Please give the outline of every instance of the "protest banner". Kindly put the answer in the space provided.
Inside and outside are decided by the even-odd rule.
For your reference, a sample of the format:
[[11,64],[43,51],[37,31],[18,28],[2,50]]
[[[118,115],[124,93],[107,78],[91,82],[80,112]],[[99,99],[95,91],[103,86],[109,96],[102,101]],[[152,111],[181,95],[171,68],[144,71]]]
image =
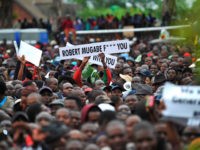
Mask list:
[[[107,54],[105,54],[105,59],[106,65],[110,68],[114,69],[117,63],[117,58],[118,57]],[[89,58],[89,63],[98,65],[103,66],[103,65],[99,56],[97,55],[93,56],[91,56],[90,60]]]
[[61,60],[66,59],[70,59],[80,57],[92,56],[97,55],[100,53],[105,53],[109,54],[116,53],[120,53],[129,52],[130,50],[129,41],[127,40],[117,40],[119,41],[115,41],[101,42],[88,44],[78,45],[71,47],[63,47],[59,48],[59,51]]
[[[117,58],[118,57],[107,54],[105,54],[105,59],[106,65],[110,68],[114,69],[117,63]],[[97,55],[93,56],[91,56],[89,60],[89,63],[94,64],[101,66],[103,66],[103,65],[99,56]],[[75,45],[73,45],[68,42],[67,41],[66,47],[72,47]],[[83,60],[83,57],[74,57],[79,60]]]
[[190,118],[200,118],[200,86],[178,86],[168,83],[166,83],[163,90],[163,99],[166,106],[166,110],[163,111],[163,115],[165,116],[174,117],[185,118],[189,119]]
[[200,126],[200,118],[196,117],[194,118],[189,118],[187,122],[187,125],[190,126]]
[[25,56],[25,60],[28,61],[36,66],[39,66],[42,54],[42,51],[38,49],[33,46],[30,45],[23,41],[20,42],[19,54],[20,58],[23,54]]

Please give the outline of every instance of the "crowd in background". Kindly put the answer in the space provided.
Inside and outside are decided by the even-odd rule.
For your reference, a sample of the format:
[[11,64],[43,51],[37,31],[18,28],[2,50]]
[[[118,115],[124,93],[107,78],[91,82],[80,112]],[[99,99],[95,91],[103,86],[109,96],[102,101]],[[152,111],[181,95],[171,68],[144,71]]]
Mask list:
[[[150,27],[155,26],[157,19],[150,14],[147,15],[143,14],[139,14],[131,15],[128,13],[127,13],[120,19],[112,14],[102,15],[98,17],[90,17],[86,19],[83,19],[79,17],[73,18],[71,18],[71,20],[76,30],[88,30],[107,29],[117,29],[125,27],[123,26],[131,25],[137,27]],[[63,17],[56,20],[50,20],[44,21],[41,17],[38,21],[36,18],[29,20],[25,18],[22,20],[20,19],[15,22],[17,23],[14,23],[13,28],[27,29],[28,28],[44,28],[51,32],[52,28],[52,26],[55,26],[59,29],[53,29],[56,30],[62,31],[63,29],[61,25],[65,17]]]
[[[6,149],[65,150],[170,150],[197,150],[200,146],[200,128],[186,125],[164,117],[161,112],[166,108],[162,99],[162,91],[164,83],[169,82],[178,85],[195,85],[194,74],[193,70],[189,67],[195,59],[192,53],[192,46],[183,44],[160,43],[156,44],[149,44],[150,38],[143,34],[143,38],[138,39],[130,45],[131,49],[129,53],[115,55],[119,58],[115,69],[111,69],[106,66],[104,53],[99,55],[103,66],[88,63],[88,57],[84,57],[82,61],[74,59],[59,61],[59,47],[63,47],[67,44],[54,39],[50,43],[43,44],[38,42],[35,46],[43,51],[41,63],[40,67],[36,67],[28,62],[26,62],[24,57],[16,57],[14,45],[8,45],[5,40],[0,47],[0,78],[0,149]],[[95,23],[89,19],[88,22],[98,25],[98,29],[110,28],[113,27],[103,23],[108,23],[112,19],[111,23],[120,22],[125,25],[133,24],[138,27],[143,26],[152,26],[154,22],[152,18],[148,23],[145,16],[140,16],[140,23],[136,23],[137,17],[131,17],[127,15],[120,21],[111,16],[97,18]],[[79,41],[75,38],[72,40],[78,44],[92,42],[85,38],[84,41]],[[153,105],[148,105],[148,100],[150,96],[154,96]],[[98,42],[106,40],[97,36],[93,42],[98,41]],[[105,39],[108,41],[116,40],[115,35]],[[130,89],[126,90],[126,83],[131,83]],[[118,35],[118,39],[123,39],[122,35]],[[82,19],[77,19],[78,23]],[[71,25],[63,23],[65,25]]]

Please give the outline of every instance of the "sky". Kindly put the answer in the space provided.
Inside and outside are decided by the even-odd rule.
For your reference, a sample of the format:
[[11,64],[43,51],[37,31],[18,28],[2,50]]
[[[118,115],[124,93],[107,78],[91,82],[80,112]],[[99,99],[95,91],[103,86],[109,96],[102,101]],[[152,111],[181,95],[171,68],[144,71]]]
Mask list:
[[192,5],[196,0],[186,0],[186,2],[191,9]]

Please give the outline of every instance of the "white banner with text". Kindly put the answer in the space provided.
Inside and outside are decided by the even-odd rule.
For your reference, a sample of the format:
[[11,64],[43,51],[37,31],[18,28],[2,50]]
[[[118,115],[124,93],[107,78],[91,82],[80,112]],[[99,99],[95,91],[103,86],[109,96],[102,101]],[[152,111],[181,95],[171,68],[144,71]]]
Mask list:
[[119,41],[114,41],[102,42],[87,44],[80,45],[76,45],[72,47],[61,47],[59,48],[60,58],[61,60],[77,58],[78,57],[82,57],[98,55],[100,53],[110,54],[117,53],[122,53],[129,52],[130,50],[129,41],[127,40],[117,40]]
[[200,86],[179,86],[168,83],[166,83],[164,87],[163,94],[163,99],[166,106],[166,110],[163,111],[163,115],[166,116],[172,117],[189,118],[200,118]]

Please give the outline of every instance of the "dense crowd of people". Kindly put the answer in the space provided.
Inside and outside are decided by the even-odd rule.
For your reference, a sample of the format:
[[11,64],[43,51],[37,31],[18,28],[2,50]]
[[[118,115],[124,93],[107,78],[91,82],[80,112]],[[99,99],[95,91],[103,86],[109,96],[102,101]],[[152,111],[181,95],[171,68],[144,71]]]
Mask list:
[[[125,26],[144,27],[150,27],[155,26],[157,19],[150,14],[147,15],[143,14],[139,14],[131,15],[127,13],[121,18],[120,19],[112,14],[102,15],[98,17],[90,17],[86,19],[83,19],[79,17],[73,18],[71,16],[70,21],[68,18],[68,21],[71,26],[71,24],[73,25],[75,30],[89,30],[108,29],[117,29],[122,28]],[[64,17],[62,17],[56,20],[50,19],[46,21],[44,21],[41,17],[38,21],[36,18],[29,20],[26,18],[17,20],[13,25],[13,28],[25,29],[30,28],[42,28],[46,29],[50,32],[58,31],[62,31],[64,30],[63,26],[63,22],[66,21],[68,16]]]
[[[51,41],[50,43],[42,44],[38,42],[35,46],[43,51],[41,63],[40,67],[36,67],[25,60],[26,58],[16,56],[14,46],[7,44],[5,40],[1,45],[0,70],[0,143],[1,149],[54,150],[143,150],[197,150],[200,146],[200,128],[181,124],[164,117],[162,113],[165,107],[162,97],[162,91],[164,83],[169,82],[178,85],[195,85],[194,74],[193,70],[189,67],[195,59],[191,52],[193,47],[182,44],[172,44],[168,43],[160,44],[149,44],[148,38],[140,39],[130,45],[131,49],[129,53],[116,55],[118,59],[115,69],[110,69],[105,62],[105,56],[103,53],[99,54],[103,66],[88,63],[89,57],[84,57],[82,61],[74,59],[68,60],[59,60],[59,48],[67,44],[57,41]],[[124,23],[128,25],[131,21],[127,15],[124,19]],[[148,105],[148,99],[153,95],[153,105]],[[96,22],[102,22],[106,19],[98,18]],[[108,40],[116,40],[114,36]],[[105,41],[99,37],[98,41]],[[90,41],[85,40],[86,43]]]

